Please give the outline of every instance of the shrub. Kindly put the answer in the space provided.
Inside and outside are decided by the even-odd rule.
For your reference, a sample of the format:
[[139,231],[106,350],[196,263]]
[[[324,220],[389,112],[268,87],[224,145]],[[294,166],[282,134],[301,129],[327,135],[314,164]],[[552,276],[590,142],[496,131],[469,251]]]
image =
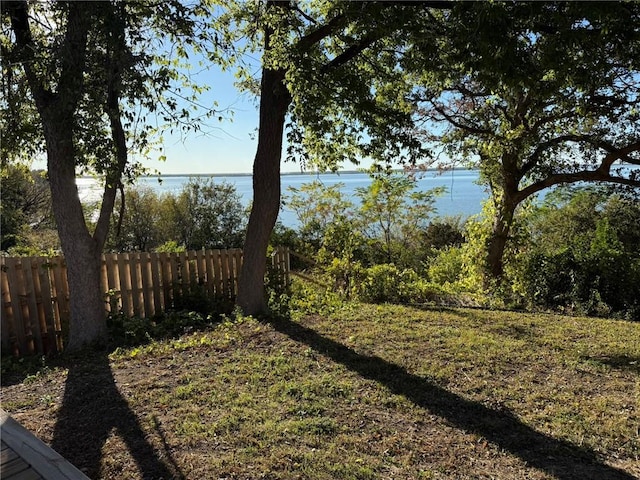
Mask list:
[[359,296],[362,300],[375,303],[422,303],[436,300],[445,294],[444,290],[440,287],[423,279],[412,269],[399,270],[394,264],[379,264],[366,269],[362,274],[363,278],[358,287]]
[[612,315],[631,319],[640,320],[640,249],[637,242],[639,229],[634,220],[640,217],[638,200],[609,196],[593,190],[570,191],[563,205],[543,205],[536,213],[531,227],[536,243],[524,256],[524,267],[516,280],[522,284],[528,306],[572,311],[583,314],[605,316]]
[[431,260],[427,271],[429,279],[436,284],[444,286],[455,284],[459,279],[463,271],[464,261],[461,247],[449,247],[439,251],[435,257]]

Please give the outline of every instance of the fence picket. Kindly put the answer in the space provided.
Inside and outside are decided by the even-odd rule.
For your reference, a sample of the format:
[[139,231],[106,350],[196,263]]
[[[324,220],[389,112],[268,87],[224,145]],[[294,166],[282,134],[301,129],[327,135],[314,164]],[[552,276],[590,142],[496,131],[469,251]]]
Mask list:
[[14,307],[14,312],[16,321],[15,326],[16,328],[15,333],[20,349],[21,354],[26,354],[31,353],[29,333],[26,330],[25,325],[28,320],[28,308],[24,296],[25,285],[22,276],[22,265],[20,259],[11,259],[8,272],[9,289]]
[[63,319],[67,314],[65,309],[64,292],[61,261],[60,257],[54,257],[48,261],[50,271],[49,274],[52,280],[51,291],[54,314],[58,320],[56,323],[56,346],[60,352],[62,348],[63,326]]
[[149,254],[150,270],[151,278],[150,276],[151,288],[153,292],[153,311],[152,315],[158,314],[163,311],[162,287],[162,283],[160,271],[161,271],[159,264],[160,261],[158,252]]
[[237,297],[238,292],[238,288],[239,278],[241,270],[243,258],[241,249],[235,249],[232,251],[233,261],[232,277],[233,283],[233,288],[232,290],[233,294],[233,298]]
[[[238,280],[243,258],[241,249],[226,250],[205,250],[176,253],[140,253],[106,254],[102,256],[101,286],[105,300],[105,312],[121,312],[128,316],[151,316],[176,306],[176,300],[187,295],[192,288],[201,286],[204,292],[212,296],[222,296],[232,300],[237,294]],[[62,338],[67,333],[70,312],[66,265],[63,257],[43,258],[13,257],[1,257],[0,261],[1,279],[1,321],[2,351],[17,356],[35,353],[44,354],[62,351],[63,346]],[[281,268],[288,268],[288,251],[279,251],[274,263]]]
[[199,274],[197,267],[196,256],[195,251],[188,251],[187,254],[187,259],[189,271],[189,287],[192,288],[196,287],[200,283]]
[[161,280],[162,281],[163,303],[164,310],[168,310],[172,307],[173,301],[172,274],[170,254],[164,252],[159,254]]
[[38,276],[34,274],[34,268],[37,269],[37,259],[23,258],[23,273],[26,285],[27,304],[29,309],[29,317],[27,321],[27,330],[30,331],[33,344],[34,352],[44,351],[42,340],[42,334],[40,321],[41,313],[38,305],[37,298],[41,296],[39,280]]
[[38,273],[41,291],[41,300],[40,304],[43,312],[43,324],[42,326],[45,338],[43,340],[46,346],[44,349],[45,354],[57,352],[57,336],[56,317],[54,313],[51,291],[50,267],[47,259],[40,259]]
[[155,314],[153,301],[154,293],[151,277],[151,266],[149,253],[143,252],[139,254],[140,269],[141,277],[140,276],[141,293],[143,301],[144,311],[144,317],[150,318]]
[[212,266],[214,274],[214,294],[220,296],[224,296],[223,284],[222,277],[222,271],[221,254],[220,250],[217,249],[212,251]]
[[170,254],[171,268],[172,281],[173,299],[173,307],[175,307],[177,299],[183,294],[181,282],[182,272],[180,255],[176,252]]
[[205,254],[204,250],[199,250],[195,252],[196,254],[196,262],[198,270],[198,283],[203,286],[207,285],[208,281],[207,270],[205,260]]
[[113,314],[118,313],[122,308],[122,298],[118,266],[117,254],[104,254],[104,262],[106,269],[108,286],[106,291],[107,297],[106,299],[108,307],[108,311]]
[[118,256],[118,274],[120,281],[120,288],[122,303],[122,309],[126,316],[134,316],[134,310],[132,300],[131,283],[131,279],[129,261],[129,254],[125,253]]
[[3,313],[0,332],[3,351],[10,352],[16,357],[19,353],[16,332],[14,315],[15,303],[12,303],[9,289],[8,274],[7,275],[8,268],[6,262],[7,258],[3,257],[0,259],[1,271],[1,288],[3,308]]
[[206,250],[203,252],[204,262],[204,267],[207,272],[207,281],[206,283],[207,287],[207,291],[210,296],[215,296],[215,278],[212,258],[212,250]]
[[229,256],[229,252],[223,249],[220,256],[221,269],[222,283],[223,284],[222,291],[222,295],[226,297],[231,293],[230,287]]

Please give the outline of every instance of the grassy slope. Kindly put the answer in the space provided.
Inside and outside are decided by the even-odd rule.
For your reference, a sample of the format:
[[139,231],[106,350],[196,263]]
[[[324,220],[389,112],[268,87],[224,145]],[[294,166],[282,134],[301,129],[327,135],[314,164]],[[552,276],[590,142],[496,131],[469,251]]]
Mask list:
[[264,478],[365,479],[370,478],[629,479],[640,476],[640,323],[463,309],[420,309],[404,307],[348,304],[330,316],[305,316],[294,322],[281,320],[267,325],[253,320],[219,326],[213,330],[102,357],[63,360],[57,368],[2,389],[2,407],[94,478]]

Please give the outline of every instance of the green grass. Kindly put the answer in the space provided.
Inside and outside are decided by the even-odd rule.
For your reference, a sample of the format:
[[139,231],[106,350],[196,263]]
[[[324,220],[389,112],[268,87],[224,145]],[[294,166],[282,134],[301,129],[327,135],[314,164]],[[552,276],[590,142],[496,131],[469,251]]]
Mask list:
[[2,389],[2,405],[16,418],[94,478],[226,478],[309,479],[590,478],[633,478],[640,475],[640,324],[610,320],[465,309],[442,309],[346,303],[332,306],[331,313],[297,316],[295,320],[225,322],[210,330],[128,349],[119,349],[108,356],[65,358],[43,373]]

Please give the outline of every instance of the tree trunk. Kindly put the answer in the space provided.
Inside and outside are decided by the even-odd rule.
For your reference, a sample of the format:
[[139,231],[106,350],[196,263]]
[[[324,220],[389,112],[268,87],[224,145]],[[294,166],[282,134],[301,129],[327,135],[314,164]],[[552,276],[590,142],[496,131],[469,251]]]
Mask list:
[[505,250],[514,216],[515,211],[517,204],[514,200],[505,194],[504,198],[500,203],[498,210],[495,217],[491,234],[487,242],[487,247],[485,275],[485,285],[488,285],[492,280],[499,282],[502,278],[504,271],[504,264],[503,259]]
[[75,181],[75,168],[71,135],[56,126],[47,126],[47,146],[48,168],[52,197],[52,206],[66,263],[69,288],[71,318],[67,350],[76,350],[88,344],[104,340],[106,336],[106,322],[105,305],[101,293],[100,279],[101,261],[101,248],[88,231],[85,220]]
[[280,179],[280,169],[285,117],[291,98],[284,82],[284,72],[264,68],[261,83],[260,117],[257,152],[254,160],[253,175],[253,186],[254,196],[244,244],[244,259],[239,281],[237,304],[245,315],[257,315],[266,313],[267,305],[264,284],[267,261],[266,255],[270,236],[278,216],[281,192]]
[[100,259],[102,243],[95,241],[87,228],[75,181],[76,150],[74,144],[75,115],[79,100],[82,96],[84,85],[83,76],[86,63],[86,53],[91,5],[79,2],[70,2],[68,6],[66,30],[63,42],[59,47],[59,74],[56,93],[48,89],[49,82],[42,79],[47,75],[38,69],[30,26],[27,2],[16,2],[9,5],[12,27],[27,79],[42,123],[47,153],[47,163],[52,199],[52,207],[67,266],[71,313],[69,339],[67,349],[74,350],[93,342],[103,340],[106,335],[106,323],[105,308],[100,286]]

